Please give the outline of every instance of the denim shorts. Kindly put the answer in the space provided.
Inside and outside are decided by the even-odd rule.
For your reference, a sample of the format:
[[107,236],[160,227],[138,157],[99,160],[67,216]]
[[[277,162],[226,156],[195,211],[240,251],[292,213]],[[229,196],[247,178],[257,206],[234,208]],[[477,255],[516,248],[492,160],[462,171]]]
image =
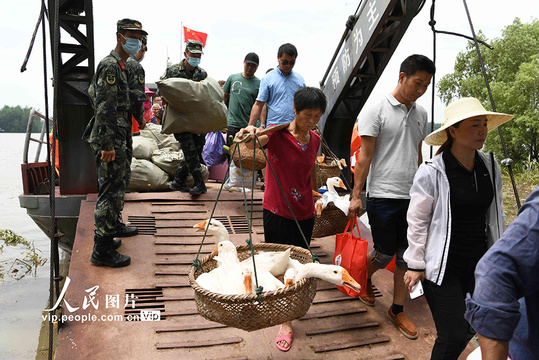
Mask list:
[[408,247],[407,234],[407,230],[408,226],[406,218],[408,208],[410,201],[409,199],[397,199],[375,198],[367,197],[366,207],[374,245],[374,249],[386,255],[394,255],[398,253],[403,254]]

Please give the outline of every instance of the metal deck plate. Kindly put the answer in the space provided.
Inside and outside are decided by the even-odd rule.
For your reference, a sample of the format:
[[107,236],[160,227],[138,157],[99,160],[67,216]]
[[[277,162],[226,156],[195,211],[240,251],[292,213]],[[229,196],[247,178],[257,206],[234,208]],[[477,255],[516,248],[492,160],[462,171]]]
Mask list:
[[[227,327],[207,320],[198,315],[193,297],[195,293],[188,284],[187,274],[199,248],[202,237],[191,228],[197,222],[210,216],[220,184],[208,183],[209,192],[196,198],[177,192],[155,193],[127,193],[125,199],[124,220],[128,219],[135,224],[151,223],[155,228],[154,236],[145,232],[133,237],[122,239],[121,253],[131,255],[131,266],[117,269],[92,266],[88,260],[93,246],[93,212],[95,195],[82,202],[79,223],[69,273],[71,281],[65,299],[71,307],[80,309],[70,313],[64,305],[64,315],[119,316],[117,321],[84,321],[73,319],[60,327],[56,359],[220,359],[305,359],[428,359],[436,335],[430,312],[424,298],[406,302],[406,311],[419,329],[419,337],[416,341],[405,338],[387,318],[385,314],[392,301],[392,274],[384,269],[372,277],[377,290],[376,307],[368,308],[356,299],[347,298],[332,285],[319,281],[317,294],[309,311],[302,320],[293,321],[294,335],[291,350],[285,354],[276,348],[274,342],[278,327],[249,332]],[[225,223],[234,244],[243,245],[247,236],[243,194],[238,192],[223,192],[214,215]],[[312,240],[316,253],[327,255],[320,260],[327,264],[332,261],[335,236]],[[125,321],[129,315],[140,314],[141,310],[160,311],[161,321]],[[263,230],[260,212],[252,212],[256,217],[253,227],[253,242],[263,241]],[[119,308],[107,307],[107,295],[119,295]],[[215,247],[215,240],[208,236],[202,249],[205,255]],[[84,304],[94,286],[98,286],[93,303],[99,302],[97,309],[91,304]],[[255,210],[261,208],[262,191],[255,191]],[[360,223],[361,236],[370,241],[370,231]],[[134,309],[131,300],[125,309],[126,295],[135,294]]]

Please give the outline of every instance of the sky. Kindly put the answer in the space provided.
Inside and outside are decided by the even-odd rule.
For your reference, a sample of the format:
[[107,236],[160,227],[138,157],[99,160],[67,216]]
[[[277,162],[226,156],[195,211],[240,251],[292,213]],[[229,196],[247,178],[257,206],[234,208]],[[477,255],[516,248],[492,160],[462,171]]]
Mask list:
[[[245,54],[256,51],[261,60],[256,76],[261,78],[268,69],[277,65],[277,49],[282,43],[290,42],[298,48],[298,57],[294,70],[304,76],[307,86],[318,86],[343,33],[348,16],[355,13],[360,1],[342,0],[323,1],[301,0],[276,1],[212,0],[198,0],[190,12],[186,2],[174,1],[154,2],[134,0],[128,2],[93,0],[96,64],[115,47],[116,20],[126,17],[140,20],[148,34],[148,51],[142,64],[146,70],[146,82],[156,82],[165,70],[167,62],[178,63],[183,57],[182,26],[209,34],[200,66],[215,80],[226,80],[230,74],[242,72]],[[0,0],[3,5],[0,17],[0,29],[2,36],[1,52],[2,86],[0,90],[0,107],[17,105],[33,107],[44,110],[44,95],[42,36],[40,28],[26,71],[20,72],[40,11],[40,0]],[[524,23],[539,17],[539,9],[534,1],[524,0],[466,0],[476,33],[480,30],[490,39],[501,37],[503,29],[518,16]],[[394,89],[397,83],[399,66],[403,59],[414,52],[433,57],[432,33],[429,27],[431,0],[427,0],[425,6],[412,22],[367,103]],[[458,0],[437,0],[435,15],[437,29],[472,35],[463,2]],[[439,34],[437,38],[437,67],[436,80],[453,71],[454,61],[459,52],[465,50],[467,39]],[[435,122],[442,122],[444,105],[435,97]],[[431,111],[431,88],[417,102]],[[50,45],[47,49],[49,68],[48,72],[49,104],[52,100]],[[72,42],[68,34],[62,33],[62,42]]]

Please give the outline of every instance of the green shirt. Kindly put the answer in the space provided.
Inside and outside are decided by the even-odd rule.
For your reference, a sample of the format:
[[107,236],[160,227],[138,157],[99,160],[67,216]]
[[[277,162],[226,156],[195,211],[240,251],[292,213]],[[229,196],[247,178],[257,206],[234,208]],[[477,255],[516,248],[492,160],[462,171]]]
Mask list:
[[260,83],[260,79],[256,77],[250,78],[246,78],[242,76],[242,73],[237,73],[229,76],[223,88],[224,92],[229,94],[228,118],[227,121],[228,126],[243,128],[248,125],[252,107],[256,100],[258,94]]

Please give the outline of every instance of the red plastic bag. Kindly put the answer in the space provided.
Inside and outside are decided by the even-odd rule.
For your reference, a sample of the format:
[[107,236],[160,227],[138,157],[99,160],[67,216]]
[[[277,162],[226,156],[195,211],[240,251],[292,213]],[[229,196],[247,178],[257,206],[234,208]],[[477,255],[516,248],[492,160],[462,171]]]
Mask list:
[[344,294],[354,297],[358,297],[366,294],[367,272],[367,254],[368,242],[365,240],[353,235],[353,230],[356,226],[358,235],[360,236],[359,228],[357,222],[357,218],[350,219],[344,231],[344,233],[336,235],[335,252],[333,262],[335,265],[339,265],[346,269],[349,273],[361,286],[361,292],[358,293],[346,287],[338,286],[336,287]]

